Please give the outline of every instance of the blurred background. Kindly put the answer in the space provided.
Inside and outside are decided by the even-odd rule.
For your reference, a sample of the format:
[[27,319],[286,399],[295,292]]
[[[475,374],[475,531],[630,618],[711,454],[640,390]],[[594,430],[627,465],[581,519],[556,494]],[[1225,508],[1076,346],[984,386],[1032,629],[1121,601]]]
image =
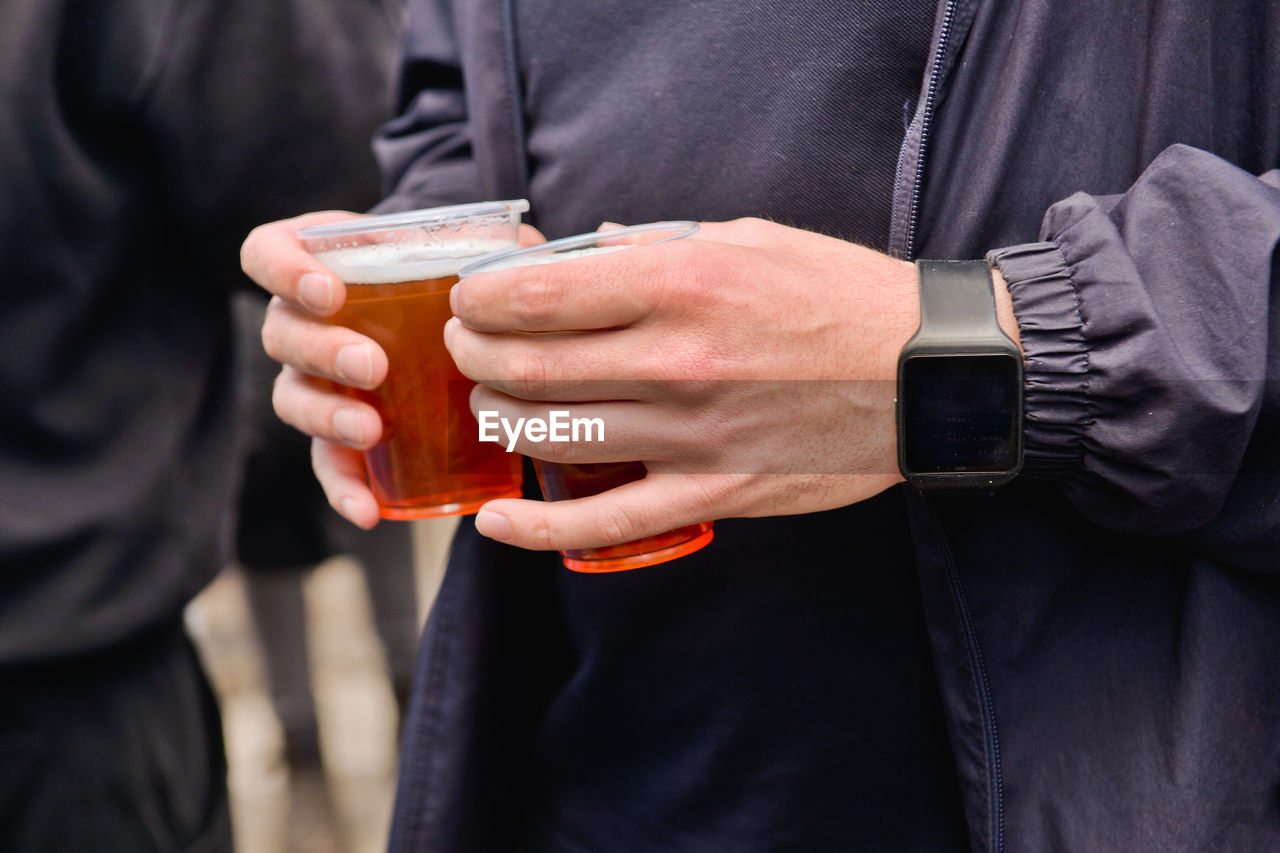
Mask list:
[[[221,707],[226,742],[233,829],[238,853],[364,853],[384,850],[396,775],[399,710],[388,657],[375,625],[374,610],[359,560],[351,554],[337,554],[306,571],[301,581],[309,675],[318,727],[319,763],[291,766],[287,756],[285,728],[273,706],[266,657],[250,606],[245,567],[231,564],[187,609],[186,621],[208,671]],[[458,519],[436,519],[383,526],[409,529],[413,542],[417,618],[419,627],[438,586],[449,541]]]
[[262,352],[259,331],[268,298],[239,269],[239,246],[254,225],[319,209],[367,210],[381,195],[370,136],[396,112],[394,71],[405,11],[401,0],[129,0],[102,4],[48,0],[17,4],[0,35],[0,160],[0,252],[13,286],[0,323],[7,350],[0,363],[0,757],[0,850],[177,849],[200,839],[203,849],[226,849],[216,715],[182,627],[193,637],[221,708],[236,849],[245,853],[383,850],[395,781],[398,732],[421,625],[435,591],[454,520],[385,524],[363,534],[330,511],[310,471],[308,440],[279,423],[270,409],[271,384],[278,369]]

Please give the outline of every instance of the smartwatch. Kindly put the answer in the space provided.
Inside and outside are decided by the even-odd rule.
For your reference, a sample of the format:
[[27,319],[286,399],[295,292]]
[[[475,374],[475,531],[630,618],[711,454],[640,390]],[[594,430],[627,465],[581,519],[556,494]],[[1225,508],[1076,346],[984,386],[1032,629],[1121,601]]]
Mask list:
[[907,481],[924,490],[986,491],[1012,480],[1021,468],[1023,455],[1023,359],[1018,347],[1000,328],[996,313],[991,272],[986,261],[917,261],[921,303],[920,328],[901,350],[898,364],[896,412],[899,469]]

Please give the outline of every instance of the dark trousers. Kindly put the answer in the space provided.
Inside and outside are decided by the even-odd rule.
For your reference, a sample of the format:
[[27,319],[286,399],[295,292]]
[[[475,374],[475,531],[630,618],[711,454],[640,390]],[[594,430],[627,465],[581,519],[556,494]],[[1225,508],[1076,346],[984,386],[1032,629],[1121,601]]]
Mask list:
[[177,623],[96,659],[0,673],[0,850],[16,853],[98,851],[214,853],[233,849],[226,788],[226,767],[217,705],[192,646]]

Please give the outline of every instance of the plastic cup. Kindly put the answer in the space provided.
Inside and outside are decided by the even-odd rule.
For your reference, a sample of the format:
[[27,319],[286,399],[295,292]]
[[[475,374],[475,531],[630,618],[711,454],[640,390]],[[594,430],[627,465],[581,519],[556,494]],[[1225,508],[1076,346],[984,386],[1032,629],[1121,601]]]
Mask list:
[[363,218],[301,229],[297,235],[309,251],[348,285],[345,306],[327,321],[362,332],[383,347],[390,363],[386,380],[371,392],[339,385],[346,394],[374,405],[383,420],[383,440],[364,454],[368,479],[384,519],[405,520],[471,513],[491,499],[521,496],[522,459],[495,444],[479,442],[477,425],[468,405],[473,383],[460,374],[443,344],[443,326],[450,317],[449,292],[464,263],[518,246],[519,215],[529,208],[525,200],[514,200],[452,206]]
[[[461,270],[461,277],[513,267],[552,263],[649,244],[688,237],[698,230],[696,222],[673,221],[651,223],[564,238],[536,246],[501,253],[468,265]],[[566,568],[581,572],[610,572],[640,568],[669,561],[701,549],[711,542],[714,534],[712,522],[703,522],[619,545],[561,552]],[[648,471],[642,461],[580,464],[546,462],[535,458],[532,462],[544,497],[551,501],[587,497],[644,477]]]

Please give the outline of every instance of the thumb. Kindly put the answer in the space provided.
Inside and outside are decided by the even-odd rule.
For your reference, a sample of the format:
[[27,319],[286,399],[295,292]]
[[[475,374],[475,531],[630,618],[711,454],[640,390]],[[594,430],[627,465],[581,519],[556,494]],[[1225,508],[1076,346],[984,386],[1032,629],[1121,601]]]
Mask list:
[[506,499],[492,501],[484,505],[475,518],[476,531],[492,539],[531,550],[572,550],[618,545],[692,524],[710,520],[711,494],[720,490],[721,477],[703,474],[650,474],[646,477],[589,497],[552,502]]

